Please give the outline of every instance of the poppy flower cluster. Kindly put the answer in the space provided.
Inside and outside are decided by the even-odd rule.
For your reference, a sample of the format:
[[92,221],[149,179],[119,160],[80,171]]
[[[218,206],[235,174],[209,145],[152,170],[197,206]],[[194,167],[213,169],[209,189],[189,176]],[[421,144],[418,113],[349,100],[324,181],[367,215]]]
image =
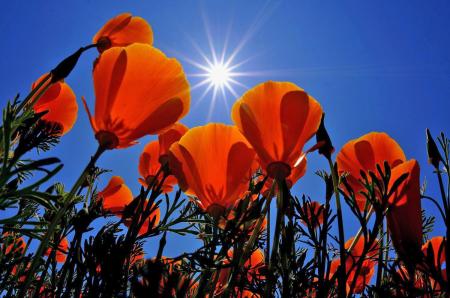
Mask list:
[[[308,294],[317,295],[311,286],[319,281],[330,282],[330,287],[337,285],[339,295],[364,294],[371,282],[377,265],[392,262],[380,254],[391,244],[367,236],[373,231],[364,226],[373,214],[383,217],[378,225],[383,233],[385,219],[389,236],[397,253],[400,279],[410,281],[419,289],[431,284],[435,294],[443,294],[442,284],[448,282],[446,269],[447,243],[445,237],[436,237],[423,244],[423,232],[419,163],[413,159],[408,160],[400,145],[385,132],[371,132],[346,143],[337,154],[335,165],[331,159],[334,149],[324,126],[324,112],[320,103],[303,89],[291,82],[269,80],[258,84],[248,90],[234,102],[230,115],[231,125],[216,122],[190,128],[179,122],[189,112],[191,98],[189,82],[180,62],[154,46],[153,28],[143,19],[125,12],[108,21],[94,36],[90,48],[95,47],[99,51],[92,70],[95,101],[82,100],[99,147],[99,155],[108,150],[127,148],[134,145],[143,137],[150,136],[155,138],[144,146],[138,160],[136,177],[141,186],[141,194],[136,198],[121,176],[113,176],[102,190],[93,192],[91,205],[101,206],[98,214],[89,209],[84,215],[93,217],[113,215],[121,219],[116,226],[124,224],[130,233],[115,242],[128,241],[124,247],[130,251],[134,244],[154,234],[162,236],[157,258],[144,260],[141,254],[128,259],[126,283],[132,280],[127,276],[158,262],[168,268],[158,281],[138,280],[139,286],[145,288],[156,284],[160,295],[167,285],[170,295],[177,296],[176,289],[188,286],[190,295],[200,295],[197,288],[204,287],[211,294],[220,295],[232,292],[238,297],[261,297],[274,293],[280,282],[287,283],[283,290],[290,291],[293,277],[311,270],[311,280],[302,282],[308,285]],[[39,120],[57,126],[60,137],[69,132],[76,122],[78,107],[75,94],[65,81],[57,79],[51,74],[45,74],[32,85],[34,94],[27,106],[40,116]],[[195,208],[183,210],[181,218],[187,214],[192,217],[186,230],[174,230],[181,234],[196,231],[206,246],[193,254],[189,269],[183,262],[162,257],[167,235],[174,226],[166,224],[179,204],[170,209],[170,195],[177,187],[195,204]],[[303,198],[303,204],[288,191],[307,173],[308,154],[317,149],[329,160],[331,173],[322,173],[326,186],[326,202],[321,202]],[[341,193],[363,225],[357,235],[345,242],[339,197]],[[65,237],[50,236],[47,240],[57,238],[58,242],[44,248],[41,254],[59,263],[67,262],[67,254],[76,247]],[[337,201],[340,252],[330,256],[328,237],[334,218],[329,202],[334,194]],[[80,184],[67,195],[67,202],[57,215],[67,215],[83,189]],[[314,270],[300,268],[306,257],[297,246],[299,242],[314,246],[314,259],[308,263]],[[24,254],[26,247],[22,238],[16,236],[12,244],[1,248],[7,254]],[[271,198],[277,196],[277,219],[274,229],[270,222]],[[154,200],[163,192],[167,203],[166,216],[161,217],[160,200]],[[95,167],[94,157],[79,180],[83,182]],[[106,276],[109,272],[97,264],[91,271]],[[244,210],[254,211],[250,220],[238,207],[245,204]],[[260,283],[267,288],[256,291],[248,286]],[[315,135],[317,141],[309,150],[306,146]],[[440,159],[435,155],[432,161],[438,170]],[[236,222],[240,224],[231,233],[227,228]],[[176,270],[185,271],[175,283]],[[220,262],[215,270],[203,266]],[[241,280],[245,286],[237,287],[234,280]],[[221,247],[222,256],[215,255],[217,247]],[[322,268],[316,270],[316,264],[322,264]],[[299,239],[304,236],[310,238],[305,241]],[[137,222],[142,225],[134,231]],[[405,294],[400,289],[394,293]],[[93,114],[88,106],[94,106]]]

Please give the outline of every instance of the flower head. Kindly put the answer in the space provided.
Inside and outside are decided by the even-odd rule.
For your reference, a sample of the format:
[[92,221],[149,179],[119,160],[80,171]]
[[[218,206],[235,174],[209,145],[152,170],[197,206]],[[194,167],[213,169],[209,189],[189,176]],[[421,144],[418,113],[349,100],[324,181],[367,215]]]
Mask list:
[[133,199],[133,196],[131,191],[125,184],[124,180],[119,176],[113,176],[107,185],[102,191],[98,192],[97,197],[102,199],[104,209],[109,211],[117,215],[120,215],[126,205],[130,204]]
[[[155,227],[159,224],[160,220],[160,210],[158,206],[152,205],[150,208],[150,213],[148,217],[147,217],[137,233],[140,235],[142,235],[146,233],[151,229]],[[124,220],[124,224],[128,227],[130,227],[133,219],[131,218],[127,218]],[[148,200],[144,202],[143,210],[146,210],[148,204]]]
[[[348,277],[347,280],[347,292],[355,281],[354,293],[358,294],[363,292],[365,287],[369,284],[374,272],[374,268],[377,262],[378,250],[379,250],[378,241],[375,239],[373,246],[367,250],[366,254],[363,255],[364,251],[365,241],[363,237],[359,237],[350,251],[350,255],[346,259],[346,273]],[[337,258],[332,261],[330,268],[330,276],[333,276],[336,272],[340,264],[340,258]],[[364,259],[359,273],[356,277],[356,265],[363,256]],[[345,248],[348,250],[354,241],[354,236],[345,243]]]
[[12,242],[7,244],[5,251],[5,255],[7,255],[11,253],[18,253],[22,255],[25,252],[26,246],[25,242],[22,237],[16,237],[15,234],[14,234],[7,232],[0,236],[3,238],[2,241],[3,242],[2,249],[4,244],[6,244],[6,241],[7,237],[13,237]]
[[90,113],[84,100],[96,138],[104,149],[124,148],[135,144],[138,139],[147,134],[158,134],[171,126],[188,112],[190,101],[189,86],[185,75],[180,64],[177,60],[168,57],[157,49],[145,44],[134,44],[123,48],[119,47],[112,48],[104,52],[98,59],[93,72],[96,101],[94,118]]
[[304,145],[316,132],[321,121],[322,109],[318,102],[299,87],[292,83],[269,81],[258,85],[245,93],[234,105],[232,111],[232,119],[239,129],[256,151],[261,162],[263,169],[273,178],[283,179],[289,176],[292,168],[301,156]]
[[389,209],[387,215],[387,225],[392,238],[393,243],[396,250],[402,257],[412,258],[417,258],[420,251],[422,240],[422,221],[421,208],[420,185],[420,169],[416,160],[409,160],[395,167],[392,171],[389,186],[389,190],[393,184],[403,174],[408,174],[407,178],[398,186],[395,192],[390,199]]
[[372,132],[357,139],[352,140],[345,144],[337,155],[336,160],[338,168],[339,174],[347,173],[346,179],[348,183],[352,188],[355,194],[356,201],[361,211],[365,209],[366,203],[366,197],[359,192],[365,189],[363,185],[360,181],[362,178],[360,173],[362,171],[366,173],[370,172],[377,173],[377,164],[383,168],[384,162],[387,162],[392,169],[406,160],[405,154],[397,142],[391,138],[386,133]]
[[434,264],[436,268],[440,268],[441,265],[445,262],[446,262],[446,241],[444,237],[440,236],[436,236],[426,242],[422,247],[422,251],[425,256],[428,256],[429,247],[431,247],[432,253],[433,251]]
[[[66,259],[66,254],[68,250],[69,246],[69,243],[66,237],[65,237],[61,239],[61,240],[56,251],[55,256],[56,262],[60,263],[64,263]],[[53,248],[48,248],[46,252],[45,253],[46,256],[50,256],[52,249]]]
[[96,34],[93,39],[93,43],[97,45],[97,48],[100,53],[112,47],[125,46],[135,43],[143,43],[152,45],[153,41],[153,33],[150,26],[143,18],[134,16],[134,17],[129,13],[123,13],[108,21]]
[[[55,124],[59,126],[61,130],[61,135],[63,135],[70,131],[75,123],[77,118],[78,108],[75,95],[69,85],[62,81],[57,81],[50,86],[35,103],[33,106],[34,113],[46,112],[46,114],[42,116],[41,120]],[[32,90],[45,78],[47,74],[45,74],[32,84]]]
[[[161,172],[157,178],[157,176],[159,171],[161,167],[159,160],[161,150],[159,141],[152,141],[146,145],[143,151],[140,156],[139,163],[139,172],[142,178],[139,178],[139,182],[145,187],[153,183],[155,178],[161,179],[163,175]],[[173,186],[178,183],[176,179],[173,175],[168,175],[164,181],[162,187],[162,191],[165,193],[171,192],[173,190]],[[158,185],[159,181],[155,183]]]
[[255,153],[235,126],[214,123],[190,129],[179,141],[170,147],[169,156],[169,166],[178,180],[181,189],[188,194],[196,196],[201,208],[213,215],[221,215],[225,209],[232,207],[235,203],[248,188],[248,174],[254,161]]
[[176,123],[168,129],[158,135],[158,139],[160,148],[159,159],[161,163],[161,164],[165,164],[168,160],[168,155],[170,146],[174,143],[180,140],[181,137],[188,131],[188,127],[180,123]]

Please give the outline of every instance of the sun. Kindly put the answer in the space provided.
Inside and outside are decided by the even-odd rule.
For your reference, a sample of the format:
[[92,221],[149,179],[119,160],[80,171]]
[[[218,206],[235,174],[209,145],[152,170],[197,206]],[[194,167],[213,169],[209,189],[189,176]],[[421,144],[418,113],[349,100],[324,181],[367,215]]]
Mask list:
[[[203,42],[201,45],[189,35],[186,36],[195,49],[194,54],[196,58],[174,51],[176,55],[189,64],[194,67],[193,71],[187,74],[190,79],[194,79],[191,88],[191,92],[198,89],[203,89],[198,97],[197,95],[194,107],[204,104],[204,99],[207,98],[209,103],[209,107],[207,115],[207,121],[211,120],[215,107],[221,99],[224,110],[220,109],[220,114],[224,112],[229,113],[230,109],[230,104],[239,98],[240,94],[249,89],[245,82],[252,77],[268,75],[268,71],[260,70],[249,71],[246,64],[259,54],[253,52],[252,57],[241,57],[242,51],[253,36],[268,18],[268,7],[264,6],[259,13],[248,29],[240,33],[239,37],[230,39],[232,26],[231,22],[227,27],[226,33],[212,33],[206,14],[202,13],[202,17],[206,36],[206,46]],[[222,41],[218,43],[214,42],[213,37],[220,37]]]
[[209,67],[207,72],[208,76],[207,78],[211,84],[213,84],[215,87],[222,88],[227,85],[231,83],[232,73],[230,69],[228,68],[226,64],[222,63],[215,63]]

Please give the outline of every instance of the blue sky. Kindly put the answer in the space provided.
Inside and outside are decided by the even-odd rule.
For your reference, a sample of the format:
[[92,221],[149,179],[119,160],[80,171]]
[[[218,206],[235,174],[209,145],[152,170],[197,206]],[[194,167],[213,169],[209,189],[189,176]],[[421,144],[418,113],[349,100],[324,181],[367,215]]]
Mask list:
[[[8,1],[4,3],[0,27],[2,42],[0,50],[0,99],[2,106],[18,92],[25,96],[33,81],[79,47],[90,43],[94,35],[107,20],[125,11],[146,18],[154,30],[154,45],[181,61],[192,86],[200,81],[194,75],[201,70],[188,63],[186,58],[202,63],[202,58],[195,45],[209,56],[208,31],[215,49],[220,53],[227,39],[227,54],[239,47],[234,62],[247,61],[237,69],[251,74],[237,79],[240,83],[250,87],[267,80],[291,81],[302,87],[319,101],[327,115],[326,124],[337,151],[349,140],[371,131],[384,131],[397,140],[409,158],[416,158],[421,166],[421,179],[428,182],[428,195],[437,196],[436,179],[426,161],[425,128],[429,127],[434,135],[441,131],[450,133],[450,123],[446,118],[450,105],[450,34],[450,3],[446,1],[379,1],[370,3],[361,1],[269,1],[154,1],[76,1]],[[92,107],[94,96],[91,74],[92,63],[98,53],[92,51],[85,54],[67,81],[76,93],[79,105],[78,121],[71,132],[62,138],[61,143],[50,155],[60,157],[65,165],[59,179],[70,188],[97,145],[80,99],[84,95]],[[208,94],[198,103],[206,87],[200,87],[191,91],[192,103],[190,113],[181,122],[191,127],[205,124],[209,121],[231,123],[229,108],[237,98],[228,92],[224,100],[220,95],[211,113],[212,93]],[[137,168],[139,155],[144,145],[155,137],[145,137],[136,147],[108,152],[100,159],[99,166],[111,169],[113,174],[122,176],[135,193],[139,189]],[[305,193],[315,200],[324,201],[324,186],[314,172],[327,167],[322,158],[313,153],[309,159],[307,175],[298,182],[292,191],[297,195]],[[196,246],[198,242],[194,239],[182,240],[176,237],[169,239],[167,255],[179,253]],[[353,236],[355,229],[351,220],[347,220],[346,238]],[[426,202],[422,203],[428,214],[435,214],[436,210]],[[237,85],[234,90],[240,97],[246,89]],[[435,234],[443,233],[442,225],[439,218]],[[98,185],[105,185],[109,177],[105,175]],[[146,243],[146,249],[152,250],[152,243]]]

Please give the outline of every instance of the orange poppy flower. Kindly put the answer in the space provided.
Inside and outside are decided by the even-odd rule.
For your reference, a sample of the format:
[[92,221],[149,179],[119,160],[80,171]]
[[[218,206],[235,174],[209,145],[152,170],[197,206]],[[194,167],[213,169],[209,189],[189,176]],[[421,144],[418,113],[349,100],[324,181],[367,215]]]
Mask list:
[[[52,84],[33,105],[33,109],[35,113],[48,112],[40,118],[42,120],[59,125],[61,129],[61,135],[63,135],[70,131],[75,123],[77,118],[78,108],[75,95],[69,85],[62,81],[59,81]],[[48,75],[45,74],[32,84],[32,90]]]
[[440,264],[441,266],[445,261],[446,263],[446,243],[445,238],[441,236],[436,236],[438,237],[434,237],[426,242],[422,247],[422,251],[425,256],[429,255],[428,254],[428,247],[431,246],[432,248],[434,259],[434,263],[436,268],[440,268]]
[[[160,144],[156,141],[152,141],[146,145],[143,151],[140,156],[139,163],[139,172],[142,178],[139,178],[139,181],[144,187],[148,187],[153,181],[161,168],[161,164],[159,163],[160,153]],[[162,188],[163,193],[168,193],[172,191],[174,185],[178,183],[176,179],[173,175],[169,175],[164,181]],[[160,180],[163,177],[162,172],[159,176]],[[158,180],[157,186],[159,184]]]
[[398,253],[404,256],[412,256],[417,257],[417,253],[420,251],[422,240],[422,223],[421,208],[420,185],[420,170],[417,161],[413,160],[409,160],[397,166],[392,170],[389,188],[391,188],[394,182],[403,174],[408,173],[408,177],[399,186],[390,199],[390,206],[387,215],[387,225],[392,238],[393,243]]
[[170,147],[169,156],[169,166],[177,178],[180,188],[188,194],[197,196],[199,205],[202,209],[217,217],[223,213],[224,209],[232,207],[235,203],[248,188],[248,173],[253,163],[255,153],[236,127],[214,123],[190,129],[179,141]]
[[[250,284],[255,277],[259,279],[265,279],[265,276],[262,271],[265,265],[265,260],[263,251],[261,249],[257,249],[252,252],[250,256],[244,264],[244,267],[247,272],[247,279]],[[222,292],[225,288],[227,286],[231,271],[231,267],[226,267],[219,270],[219,276],[218,281],[216,285],[216,290],[218,293]],[[229,259],[233,259],[233,250],[229,250],[227,254]],[[229,264],[229,260],[223,260],[223,265]]]
[[150,25],[141,17],[134,17],[129,13],[123,13],[108,21],[96,34],[93,39],[93,43],[97,44],[97,48],[100,53],[112,47],[125,46],[135,43],[143,43],[152,45],[153,41],[153,33]]
[[176,59],[168,58],[161,51],[146,44],[133,44],[124,48],[118,47],[112,48],[106,51],[98,58],[93,73],[96,101],[94,118],[90,113],[84,100],[96,138],[104,149],[124,148],[135,144],[136,140],[147,134],[158,134],[171,126],[188,112],[190,101],[189,84],[180,64]]
[[354,191],[356,200],[360,210],[364,210],[366,203],[366,197],[359,192],[365,189],[363,185],[359,181],[361,178],[360,171],[366,172],[371,171],[377,175],[376,165],[379,164],[383,169],[385,160],[393,168],[406,160],[405,154],[399,145],[385,133],[372,132],[359,138],[352,140],[345,144],[337,155],[336,160],[339,174],[347,173],[347,181]]
[[[140,235],[146,234],[150,227],[150,223],[154,222],[153,226],[151,227],[155,227],[159,224],[160,220],[160,209],[157,207],[153,210],[154,207],[152,205],[152,211],[141,227],[138,233]],[[130,227],[132,222],[132,218],[127,218],[129,219],[125,219],[124,224],[128,227]],[[147,200],[144,204],[144,209],[147,208]]]
[[14,236],[14,234],[7,232],[2,235],[3,241],[3,246],[7,237],[11,237],[11,236],[15,238],[13,239],[12,243],[8,244],[8,245],[5,250],[5,255],[7,255],[11,253],[18,253],[23,255],[25,251],[26,247],[25,241],[24,241],[22,237],[15,237]]
[[117,215],[120,215],[126,205],[130,204],[133,199],[133,196],[131,191],[125,184],[124,180],[119,176],[113,176],[106,187],[102,191],[98,192],[97,197],[102,200],[104,209],[113,213]]
[[[66,259],[66,253],[64,253],[61,251],[67,252],[69,247],[69,243],[66,237],[65,237],[60,241],[57,251],[56,249],[56,253],[55,258],[58,263],[64,263]],[[48,248],[46,252],[45,253],[46,256],[50,256],[52,249],[53,248]]]
[[[324,211],[323,207],[319,202],[315,201],[311,201],[309,205],[304,205],[302,209],[304,209],[305,214],[307,217],[309,223],[312,223],[315,228],[322,224],[324,219]],[[306,224],[303,220],[302,223]]]
[[245,93],[232,107],[232,118],[234,122],[258,154],[262,167],[272,178],[283,179],[289,176],[292,168],[301,156],[304,145],[316,132],[320,124],[322,113],[322,109],[319,103],[302,89],[293,83],[269,81],[258,85]]
[[[360,258],[363,257],[364,241],[364,237],[359,237],[346,260],[347,285],[346,286],[348,292],[352,284],[356,277],[354,293],[359,294],[363,292],[365,287],[369,284],[372,277],[374,273],[374,267],[377,262],[378,252],[379,248],[377,239],[370,250],[367,253],[363,262],[360,270],[358,276],[356,276],[356,265]],[[330,277],[335,274],[340,264],[340,258],[338,257],[332,261],[330,268]],[[354,237],[351,237],[345,244],[345,248],[348,249],[351,245],[353,243]]]
[[158,137],[159,144],[160,148],[160,155],[159,160],[161,164],[165,164],[168,160],[168,155],[170,146],[174,143],[180,140],[183,135],[188,131],[188,127],[180,123],[175,123],[175,124],[165,131],[159,134]]

